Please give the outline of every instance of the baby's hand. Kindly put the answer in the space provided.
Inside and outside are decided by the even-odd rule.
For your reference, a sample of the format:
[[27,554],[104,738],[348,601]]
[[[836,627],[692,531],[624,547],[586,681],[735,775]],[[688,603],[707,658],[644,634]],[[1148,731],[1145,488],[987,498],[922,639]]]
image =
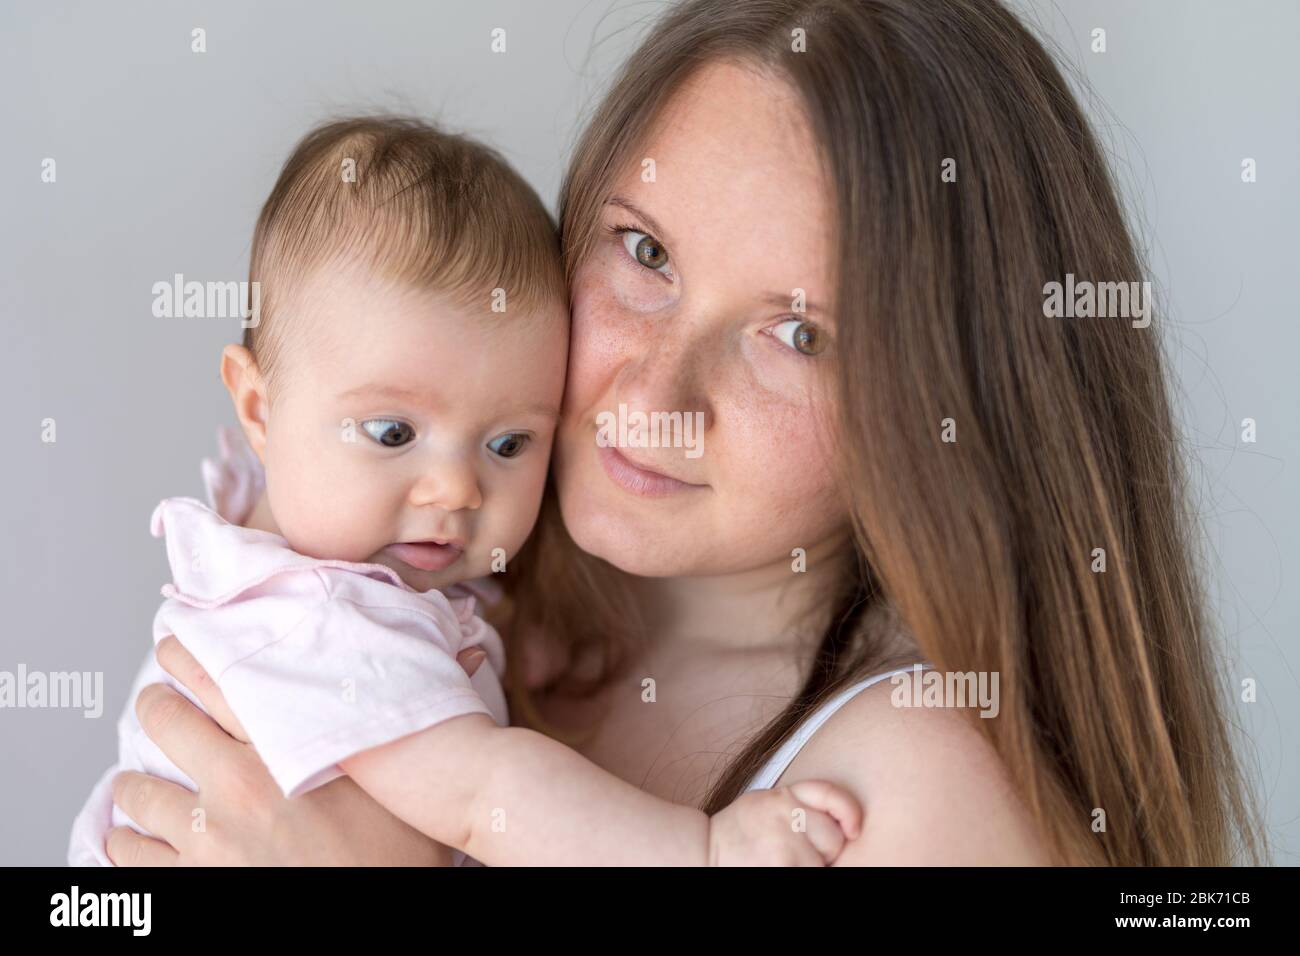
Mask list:
[[820,866],[833,863],[847,841],[856,838],[861,831],[862,811],[858,801],[845,789],[823,781],[801,781],[788,787],[747,792],[711,818],[709,830],[709,864],[713,866]]

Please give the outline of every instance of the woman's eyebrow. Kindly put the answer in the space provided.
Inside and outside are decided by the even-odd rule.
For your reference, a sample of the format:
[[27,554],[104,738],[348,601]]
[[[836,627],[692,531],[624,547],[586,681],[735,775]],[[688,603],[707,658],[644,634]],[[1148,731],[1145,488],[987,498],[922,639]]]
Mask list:
[[614,196],[607,200],[607,204],[618,206],[626,210],[642,221],[653,232],[654,237],[670,245],[672,239],[654,217],[645,212],[629,200],[620,196]]

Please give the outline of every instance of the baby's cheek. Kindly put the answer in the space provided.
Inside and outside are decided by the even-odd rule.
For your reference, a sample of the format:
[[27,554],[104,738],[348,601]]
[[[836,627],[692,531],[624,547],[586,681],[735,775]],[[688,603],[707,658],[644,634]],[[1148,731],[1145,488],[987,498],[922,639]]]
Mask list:
[[532,532],[540,507],[546,475],[546,455],[539,453],[527,469],[521,469],[493,490],[493,511],[481,528],[481,550],[491,558],[492,549],[500,548],[507,558],[514,557]]
[[268,488],[273,512],[283,534],[295,550],[312,557],[362,561],[388,542],[375,545],[376,534],[382,534],[385,522],[377,511],[378,497],[373,486],[340,451],[323,448],[273,462],[268,469]]

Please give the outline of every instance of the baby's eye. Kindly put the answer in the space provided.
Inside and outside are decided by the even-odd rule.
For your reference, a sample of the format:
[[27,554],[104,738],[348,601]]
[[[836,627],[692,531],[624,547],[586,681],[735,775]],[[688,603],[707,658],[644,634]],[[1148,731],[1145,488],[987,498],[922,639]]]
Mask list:
[[376,442],[387,447],[396,447],[404,445],[413,440],[415,436],[414,429],[407,423],[394,420],[376,419],[362,422],[362,427]]
[[799,319],[788,319],[771,328],[773,336],[800,354],[811,356],[821,352],[826,346],[826,335],[814,324]]
[[667,250],[658,240],[647,234],[631,229],[623,229],[623,242],[626,252],[639,264],[651,270],[666,273],[669,257]]
[[504,458],[512,458],[521,453],[530,437],[524,433],[508,433],[493,439],[487,446],[495,453]]

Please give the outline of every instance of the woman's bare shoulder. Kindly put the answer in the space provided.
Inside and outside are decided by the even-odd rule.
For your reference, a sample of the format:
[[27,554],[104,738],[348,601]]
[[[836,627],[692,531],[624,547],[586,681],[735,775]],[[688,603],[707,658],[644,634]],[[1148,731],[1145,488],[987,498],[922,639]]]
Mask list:
[[823,779],[845,786],[862,801],[865,821],[862,835],[845,848],[836,865],[1044,865],[1050,860],[1034,821],[1015,792],[1004,766],[992,747],[971,723],[971,713],[949,708],[895,706],[891,685],[887,680],[864,690],[842,707],[813,735],[781,778],[782,786],[804,779]]

